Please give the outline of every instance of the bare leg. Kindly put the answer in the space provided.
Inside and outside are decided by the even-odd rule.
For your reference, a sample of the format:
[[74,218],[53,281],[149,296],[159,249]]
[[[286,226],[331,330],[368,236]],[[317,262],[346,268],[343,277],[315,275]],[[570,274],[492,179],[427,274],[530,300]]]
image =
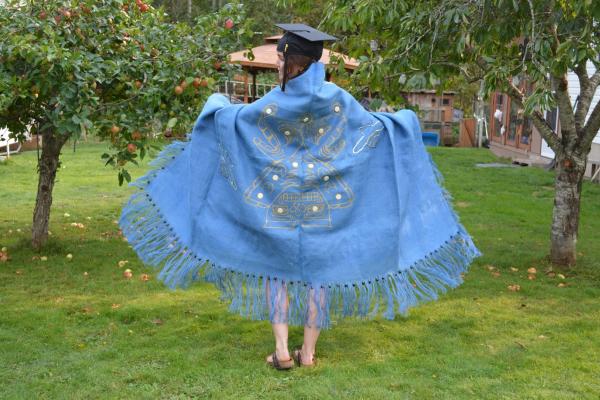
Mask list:
[[[267,281],[266,291],[267,301],[273,316],[273,321],[284,321],[288,311],[289,303],[285,285],[281,286],[275,285],[277,292],[274,300],[274,304],[271,304],[270,298],[271,286],[269,281]],[[272,324],[272,328],[275,339],[276,354],[278,359],[282,361],[291,359],[288,348],[288,324],[286,323],[277,322]],[[272,355],[267,356],[267,362],[272,362]]]
[[308,313],[306,322],[304,328],[304,339],[302,348],[300,354],[303,365],[312,365],[314,361],[314,356],[316,349],[316,345],[320,332],[317,321],[318,319],[318,306],[321,310],[324,308],[325,298],[324,290],[320,291],[318,296],[315,296],[315,292],[312,288],[309,295]]
[[311,365],[314,361],[314,356],[316,349],[316,344],[320,333],[319,329],[313,327],[305,326],[304,329],[304,339],[301,351],[301,356],[302,364],[307,365]]
[[[288,346],[288,324],[280,323],[272,324],[273,333],[275,337],[275,343],[277,359],[282,360],[288,360],[291,358],[289,353]],[[271,357],[270,355],[266,361],[271,361]]]

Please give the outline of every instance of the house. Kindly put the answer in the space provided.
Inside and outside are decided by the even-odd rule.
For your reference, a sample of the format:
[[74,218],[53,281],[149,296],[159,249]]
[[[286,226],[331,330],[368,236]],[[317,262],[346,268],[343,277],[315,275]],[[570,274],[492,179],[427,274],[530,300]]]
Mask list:
[[417,107],[419,116],[422,123],[422,129],[426,132],[434,132],[439,135],[441,143],[446,144],[454,144],[456,139],[453,130],[458,126],[458,122],[462,119],[462,111],[453,109],[456,92],[450,91],[445,91],[439,94],[434,90],[416,90],[403,93],[403,97],[407,100],[408,104]]
[[[505,94],[497,92],[490,97],[488,113],[488,134],[490,149],[497,155],[511,158],[516,161],[528,164],[548,164],[554,157],[554,153],[533,125],[532,121],[523,115],[522,110]],[[594,139],[588,159],[585,176],[597,178],[600,174],[600,131]],[[571,104],[575,104],[580,91],[578,76],[573,72],[568,72],[569,93]],[[546,111],[546,119],[551,127],[559,133],[560,127],[557,109]],[[594,95],[588,115],[600,99],[600,88],[598,88]],[[587,65],[588,75],[591,76],[595,71],[594,65],[589,61]],[[519,86],[521,90],[531,90],[527,83],[521,82]]]

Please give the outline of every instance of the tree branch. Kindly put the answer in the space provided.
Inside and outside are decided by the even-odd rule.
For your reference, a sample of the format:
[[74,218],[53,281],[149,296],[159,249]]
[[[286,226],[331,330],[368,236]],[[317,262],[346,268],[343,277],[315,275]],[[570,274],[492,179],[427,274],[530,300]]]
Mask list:
[[590,83],[593,87],[594,93],[600,82],[600,69],[597,68],[595,72],[591,78],[590,79]]
[[570,137],[576,134],[575,119],[569,96],[568,91],[568,82],[565,76],[558,77],[552,76],[551,79],[555,90],[561,127],[561,131],[563,134],[562,140],[567,139],[564,134],[565,133]]
[[600,101],[595,106],[588,120],[583,129],[581,142],[582,148],[587,154],[593,140],[597,134],[600,129]]
[[592,89],[590,79],[587,74],[586,61],[584,60],[577,65],[573,70],[578,77],[580,85],[580,93],[578,98],[576,110],[574,115],[576,132],[580,133],[585,123],[585,118],[588,112],[595,89]]
[[484,74],[473,74],[467,70],[467,66],[462,65],[452,62],[440,60],[441,61],[435,61],[430,64],[435,65],[447,66],[455,69],[464,75],[469,83],[473,83],[478,81],[484,78]]
[[[553,150],[557,153],[562,151],[562,145],[558,136],[549,125],[542,114],[539,110],[535,110],[528,116],[530,116],[535,127],[536,127],[540,134],[546,141],[551,148]],[[525,108],[523,104],[526,102],[527,98],[522,91],[517,88],[513,83],[509,81],[508,86],[507,93],[520,107]]]

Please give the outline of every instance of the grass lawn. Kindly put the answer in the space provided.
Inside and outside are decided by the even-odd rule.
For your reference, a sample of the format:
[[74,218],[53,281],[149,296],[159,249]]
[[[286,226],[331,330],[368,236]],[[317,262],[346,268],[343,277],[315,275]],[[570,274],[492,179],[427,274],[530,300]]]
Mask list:
[[[110,398],[186,399],[191,398],[241,399],[287,398],[307,399],[600,399],[600,186],[584,182],[577,266],[560,277],[546,275],[553,193],[553,172],[531,168],[476,168],[474,163],[500,161],[486,149],[431,149],[454,200],[455,209],[484,256],[476,260],[462,285],[433,302],[412,309],[406,319],[365,321],[341,320],[322,334],[317,349],[318,367],[279,372],[264,365],[264,357],[275,348],[268,322],[253,322],[229,313],[211,284],[197,284],[188,290],[171,291],[155,280],[152,270],[143,266],[119,234],[115,221],[132,188],[118,187],[115,170],[105,168],[100,158],[104,145],[91,144],[65,149],[54,195],[49,246],[39,255],[29,248],[29,236],[36,185],[35,152],[20,154],[0,166],[0,246],[7,246],[12,260],[0,264],[0,399],[77,399]],[[292,347],[301,342],[301,329],[292,327],[289,340]],[[118,264],[123,259],[135,278],[126,281]],[[527,268],[537,268],[537,280],[527,280]],[[140,176],[146,169],[132,167],[132,176]],[[140,280],[141,273],[152,274],[148,283]],[[520,291],[510,291],[506,286],[520,284]]]

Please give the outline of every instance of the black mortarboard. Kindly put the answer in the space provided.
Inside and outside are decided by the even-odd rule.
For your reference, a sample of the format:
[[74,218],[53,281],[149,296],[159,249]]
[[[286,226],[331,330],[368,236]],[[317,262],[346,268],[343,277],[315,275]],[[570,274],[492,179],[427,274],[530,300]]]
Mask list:
[[284,91],[287,78],[287,55],[303,55],[309,57],[314,61],[319,61],[322,55],[323,49],[323,41],[334,41],[338,38],[325,33],[304,24],[274,24],[286,32],[278,42],[277,51],[284,53],[284,78],[282,82],[282,91]]

